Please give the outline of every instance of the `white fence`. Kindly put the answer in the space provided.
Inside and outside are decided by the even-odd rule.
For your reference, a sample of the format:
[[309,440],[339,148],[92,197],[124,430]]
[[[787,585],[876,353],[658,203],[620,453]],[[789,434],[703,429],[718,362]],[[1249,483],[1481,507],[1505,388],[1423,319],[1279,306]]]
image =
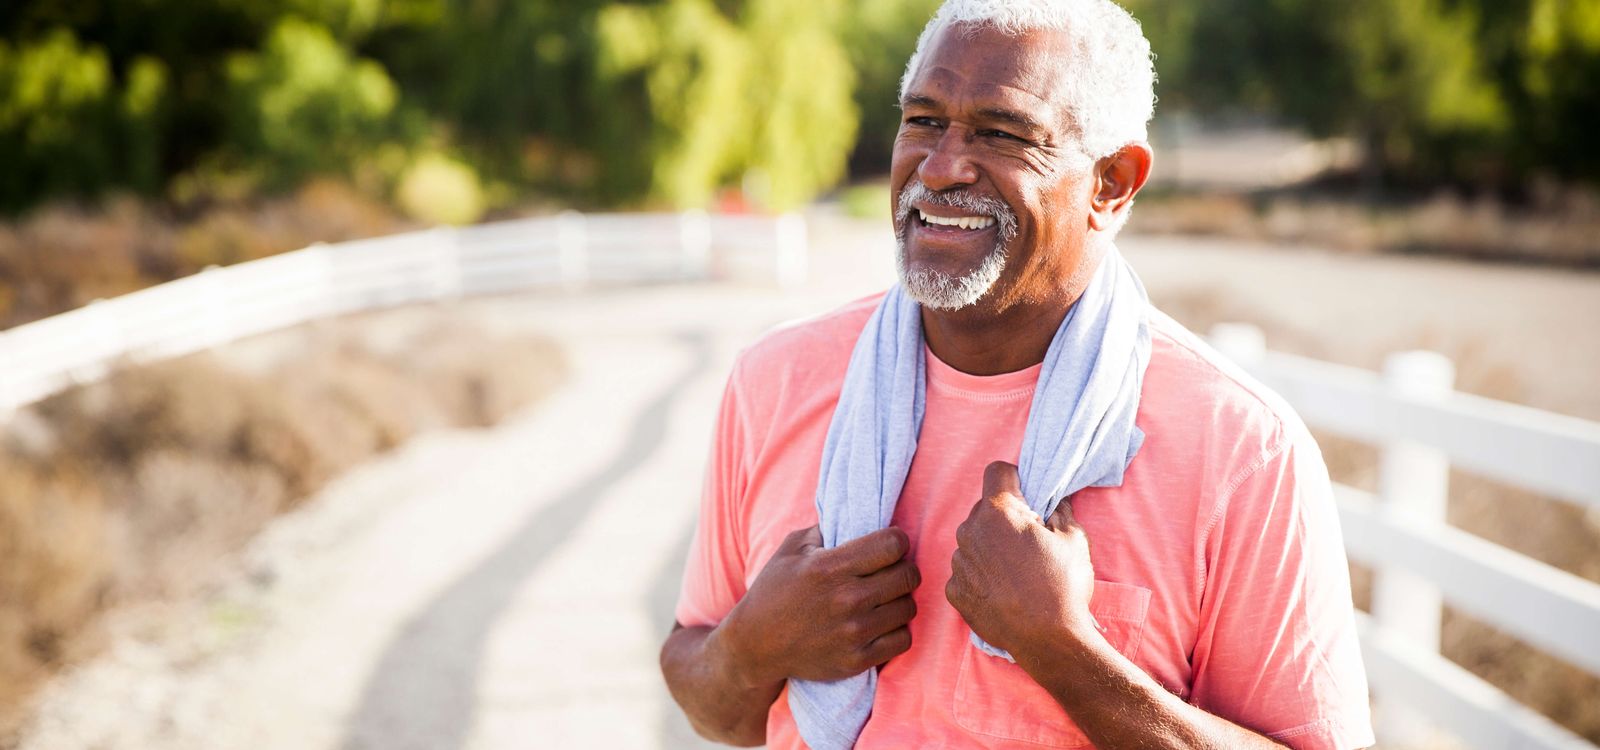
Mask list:
[[[1600,675],[1600,586],[1445,524],[1448,473],[1451,465],[1600,512],[1600,424],[1455,392],[1451,362],[1434,353],[1406,352],[1390,356],[1383,374],[1266,351],[1260,330],[1231,323],[1214,329],[1211,339],[1218,348],[1289,401],[1310,426],[1378,445],[1382,449],[1377,496],[1340,485],[1336,490],[1346,546],[1351,559],[1374,568],[1372,615],[1360,617],[1364,655],[1379,713],[1379,741],[1390,747],[1427,746],[1439,727],[1464,746],[1488,750],[1533,748],[1595,750],[1591,745],[1438,654],[1442,602],[1594,675]],[[1600,704],[1600,694],[1586,699]]]
[[325,317],[396,305],[539,288],[719,278],[768,278],[786,286],[804,279],[806,230],[801,217],[708,215],[704,213],[583,215],[571,212],[555,216],[434,230],[313,247],[201,273],[0,332],[0,415],[80,383],[99,378],[117,362],[154,360],[194,352],[251,335]]

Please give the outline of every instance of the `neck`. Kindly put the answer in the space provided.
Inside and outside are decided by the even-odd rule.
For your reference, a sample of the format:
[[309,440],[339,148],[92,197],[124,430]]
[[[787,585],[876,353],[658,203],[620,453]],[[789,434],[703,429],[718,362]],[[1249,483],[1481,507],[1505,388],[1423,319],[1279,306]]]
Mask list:
[[1016,305],[999,314],[972,308],[953,311],[940,311],[923,308],[921,314],[924,336],[934,355],[955,369],[973,375],[994,375],[1026,369],[1043,361],[1055,334],[1070,307],[1069,303],[1046,305]]
[[1026,369],[1043,361],[1058,329],[1069,311],[1087,288],[1103,257],[1093,257],[1080,264],[1059,288],[1018,299],[1005,300],[986,298],[971,306],[957,310],[943,311],[921,307],[921,318],[925,341],[936,357],[957,370],[978,376],[995,375]]

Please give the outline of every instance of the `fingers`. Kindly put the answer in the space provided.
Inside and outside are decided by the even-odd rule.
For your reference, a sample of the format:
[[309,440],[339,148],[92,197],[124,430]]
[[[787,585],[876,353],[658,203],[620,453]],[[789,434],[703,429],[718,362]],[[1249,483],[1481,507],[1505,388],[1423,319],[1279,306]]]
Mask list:
[[992,498],[1002,494],[1012,494],[1020,500],[1023,496],[1017,465],[1002,461],[994,461],[987,465],[984,475],[983,486],[983,498]]
[[873,609],[861,622],[862,634],[871,639],[875,639],[893,630],[906,626],[916,616],[917,608],[911,596],[903,596]]
[[778,552],[804,552],[823,547],[823,539],[819,525],[812,526],[790,532],[780,544]]
[[1055,531],[1064,532],[1078,525],[1072,508],[1071,497],[1062,499],[1055,510],[1047,520],[1046,526]]
[[869,575],[889,566],[904,557],[909,550],[909,540],[904,531],[894,527],[888,527],[846,542],[824,553],[833,559],[840,572],[852,575],[863,576]]
[[903,559],[862,579],[862,584],[867,592],[867,602],[876,606],[910,594],[921,584],[920,571],[910,559]]
[[871,641],[863,650],[863,658],[873,666],[881,665],[892,658],[908,651],[911,646],[911,636],[908,627],[901,626]]

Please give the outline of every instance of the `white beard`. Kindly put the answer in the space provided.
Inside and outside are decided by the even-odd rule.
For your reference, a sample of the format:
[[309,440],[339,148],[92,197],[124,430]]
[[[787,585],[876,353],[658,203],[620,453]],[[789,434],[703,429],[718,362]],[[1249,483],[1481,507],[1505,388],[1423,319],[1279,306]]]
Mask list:
[[[1007,259],[1004,245],[1017,235],[1017,219],[1009,207],[996,199],[975,195],[964,190],[936,194],[914,178],[903,189],[897,201],[894,227],[897,246],[896,264],[900,282],[911,298],[927,308],[945,311],[961,309],[976,303],[995,285],[1004,270]],[[940,205],[958,207],[979,215],[993,216],[998,225],[996,245],[972,272],[955,278],[940,271],[927,270],[910,271],[906,245],[906,236],[912,221],[913,205],[918,200]]]
[[925,307],[936,310],[946,311],[962,309],[976,303],[995,285],[1004,270],[1007,258],[1003,243],[998,243],[974,270],[962,276],[955,277],[937,270],[909,270],[904,240],[898,242],[897,269],[900,281],[909,296]]

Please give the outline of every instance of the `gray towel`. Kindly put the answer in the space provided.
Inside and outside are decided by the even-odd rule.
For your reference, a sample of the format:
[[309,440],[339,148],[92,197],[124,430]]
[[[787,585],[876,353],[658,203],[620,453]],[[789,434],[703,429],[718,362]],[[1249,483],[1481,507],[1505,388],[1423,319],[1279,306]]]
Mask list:
[[[1087,486],[1119,486],[1144,437],[1135,424],[1141,385],[1150,350],[1147,294],[1132,269],[1113,246],[1105,254],[1088,288],[1067,314],[1048,349],[1034,393],[1018,463],[1025,500],[1043,518],[1048,518],[1062,499]],[[920,307],[897,285],[889,291],[862,331],[854,349],[823,449],[816,499],[824,545],[831,548],[889,525],[913,458],[925,406],[925,366]],[[876,669],[832,682],[789,680],[789,703],[802,738],[813,750],[841,750],[852,747],[871,713],[877,681]],[[1000,658],[1011,658],[972,634],[975,646]]]

